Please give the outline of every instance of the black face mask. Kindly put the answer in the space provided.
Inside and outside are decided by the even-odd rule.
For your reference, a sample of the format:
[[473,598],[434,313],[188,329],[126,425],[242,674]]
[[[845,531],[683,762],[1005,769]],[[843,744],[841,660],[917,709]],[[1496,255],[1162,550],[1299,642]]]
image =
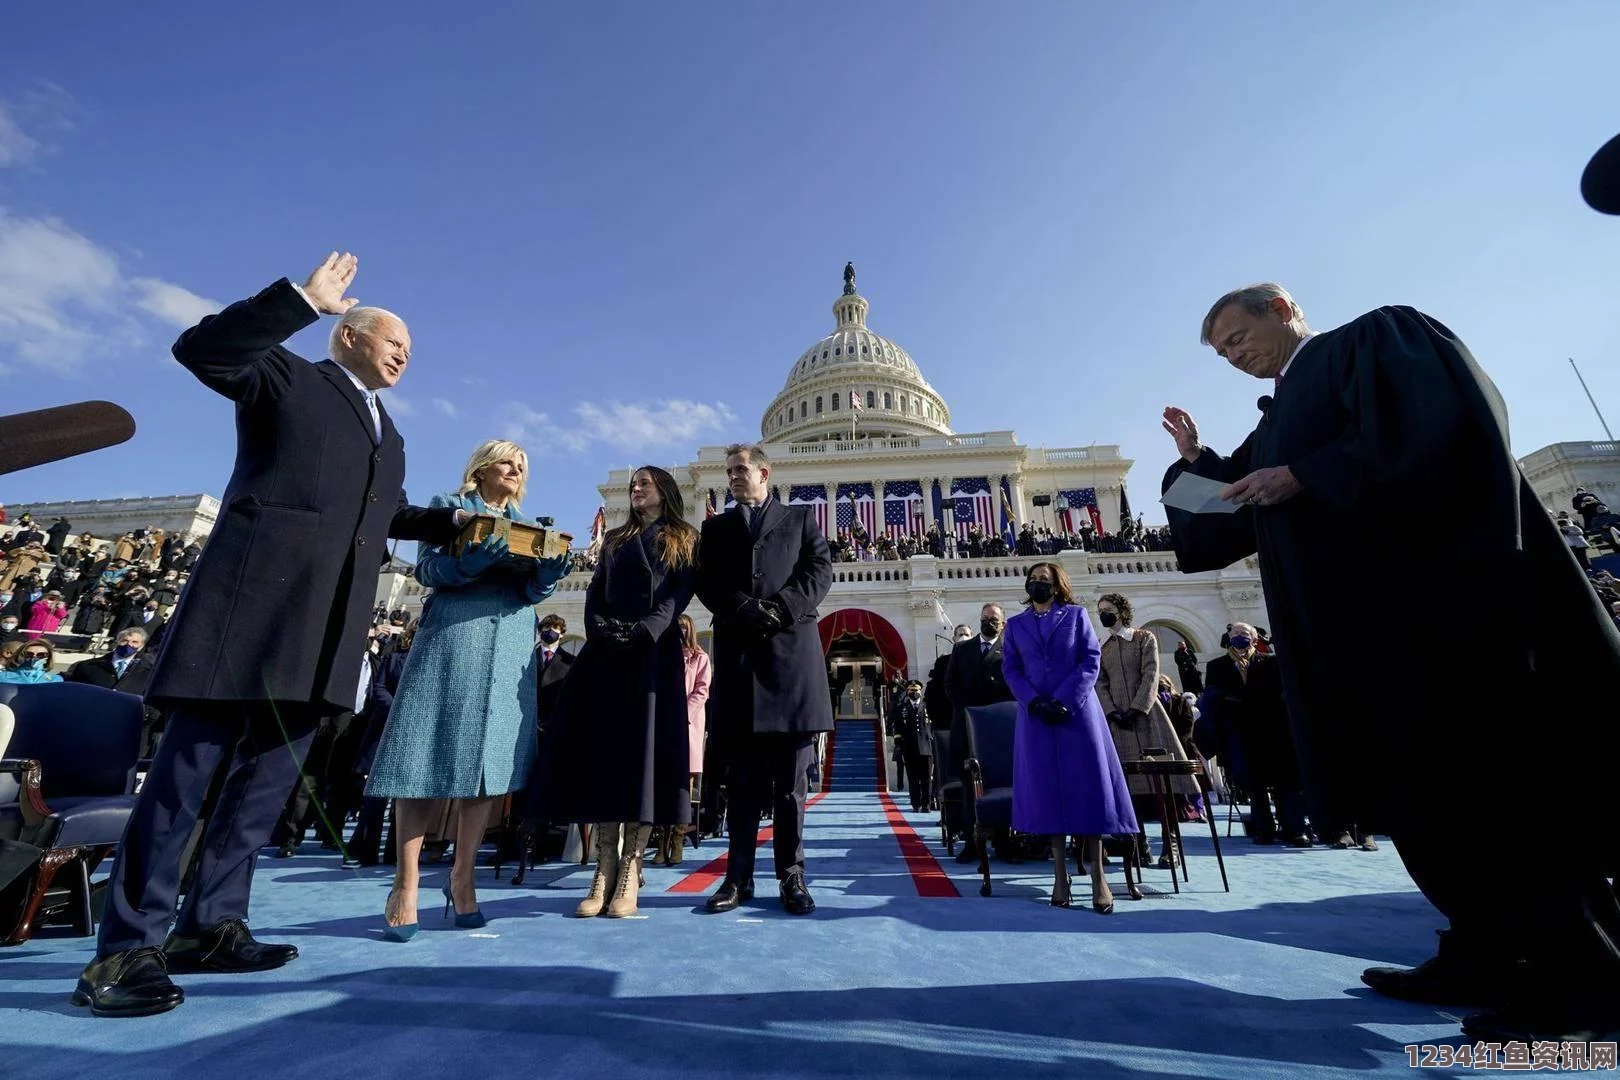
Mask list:
[[1051,583],[1045,581],[1031,580],[1026,582],[1025,590],[1028,596],[1037,603],[1045,603],[1051,601],[1053,590]]
[[549,629],[541,631],[540,635],[541,641],[547,644],[553,644],[559,640],[560,634],[554,630]]
[[1099,619],[1104,628],[1110,628],[1114,626],[1118,620],[1117,614],[1113,612],[1100,612]]
[[993,639],[998,636],[1001,630],[1001,626],[999,622],[987,619],[981,621],[981,632],[984,638],[989,639]]

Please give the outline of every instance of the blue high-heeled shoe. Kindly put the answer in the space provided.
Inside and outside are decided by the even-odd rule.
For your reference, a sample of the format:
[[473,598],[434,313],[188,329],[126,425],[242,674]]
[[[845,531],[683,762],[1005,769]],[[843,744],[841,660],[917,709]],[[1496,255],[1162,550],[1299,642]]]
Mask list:
[[[466,914],[456,912],[454,918],[454,925],[460,929],[478,929],[487,925],[487,920],[481,913],[481,909],[475,908],[474,912]],[[453,900],[450,883],[448,879],[443,886],[442,891],[446,901],[444,916],[449,917],[453,907]]]
[[[415,921],[409,923],[397,925],[387,924],[385,912],[385,926],[382,940],[393,942],[406,942],[412,939],[417,933],[419,929],[419,922]],[[390,900],[393,894],[391,890]]]

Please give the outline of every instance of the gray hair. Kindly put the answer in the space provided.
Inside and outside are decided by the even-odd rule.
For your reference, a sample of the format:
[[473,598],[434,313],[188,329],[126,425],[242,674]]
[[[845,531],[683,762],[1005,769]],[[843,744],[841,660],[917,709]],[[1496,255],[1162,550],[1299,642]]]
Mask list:
[[1302,333],[1308,330],[1302,310],[1285,288],[1273,281],[1251,285],[1228,292],[1215,302],[1204,318],[1201,328],[1200,341],[1202,345],[1210,345],[1213,325],[1219,314],[1227,307],[1237,303],[1248,315],[1259,316],[1268,311],[1275,300],[1282,299],[1289,305],[1290,314],[1289,323]]
[[350,327],[358,334],[372,330],[378,323],[386,319],[392,319],[403,326],[405,322],[392,312],[378,307],[356,306],[343,314],[333,328],[329,340],[329,353],[335,361],[344,349],[340,332],[346,327]]
[[1257,634],[1254,626],[1244,622],[1233,622],[1228,629],[1228,635],[1242,634],[1249,637],[1251,641],[1257,639]]

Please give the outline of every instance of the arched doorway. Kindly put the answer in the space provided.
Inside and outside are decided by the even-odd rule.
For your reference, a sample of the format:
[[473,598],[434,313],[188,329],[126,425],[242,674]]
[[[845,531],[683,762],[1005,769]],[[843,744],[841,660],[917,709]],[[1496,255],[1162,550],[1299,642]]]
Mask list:
[[1197,657],[1200,672],[1210,657],[1198,654],[1199,644],[1194,635],[1176,622],[1168,619],[1154,619],[1146,623],[1143,628],[1151,630],[1159,643],[1160,673],[1169,675],[1178,692],[1186,689],[1175,661],[1177,648],[1182,641],[1186,641]]
[[829,684],[835,719],[881,719],[886,708],[882,687],[892,679],[906,677],[907,663],[904,642],[897,630],[883,617],[864,609],[842,609],[823,618],[817,626],[827,661]]

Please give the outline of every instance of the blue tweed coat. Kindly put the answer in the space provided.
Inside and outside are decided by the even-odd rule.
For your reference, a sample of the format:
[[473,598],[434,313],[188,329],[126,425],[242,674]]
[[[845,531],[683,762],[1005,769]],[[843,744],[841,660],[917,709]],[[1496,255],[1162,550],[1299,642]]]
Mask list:
[[[544,598],[530,588],[532,580],[500,576],[465,580],[448,548],[422,543],[416,570],[417,581],[433,590],[412,645],[376,755],[365,794],[376,797],[421,798],[497,796],[522,788],[536,747],[537,678],[536,617],[533,604]],[[475,493],[434,496],[429,506],[461,508],[476,513],[493,513]],[[531,524],[531,520],[510,508],[506,517]]]

